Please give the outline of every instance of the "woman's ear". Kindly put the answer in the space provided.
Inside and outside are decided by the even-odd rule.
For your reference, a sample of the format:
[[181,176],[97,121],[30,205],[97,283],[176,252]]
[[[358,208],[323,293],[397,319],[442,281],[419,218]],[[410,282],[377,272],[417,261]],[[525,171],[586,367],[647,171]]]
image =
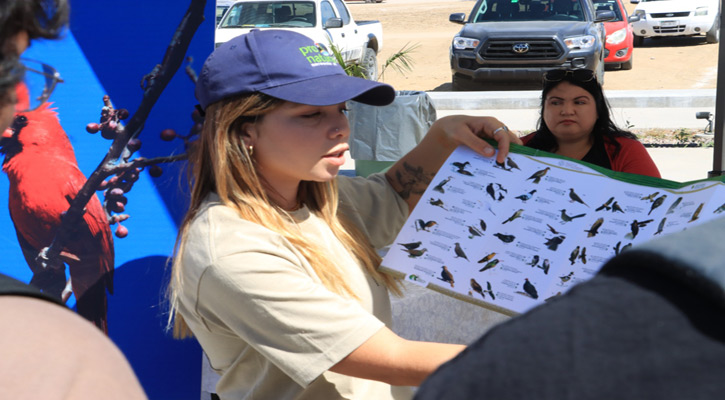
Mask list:
[[256,143],[258,135],[258,129],[256,123],[250,122],[245,122],[241,128],[241,134],[246,147],[252,146]]

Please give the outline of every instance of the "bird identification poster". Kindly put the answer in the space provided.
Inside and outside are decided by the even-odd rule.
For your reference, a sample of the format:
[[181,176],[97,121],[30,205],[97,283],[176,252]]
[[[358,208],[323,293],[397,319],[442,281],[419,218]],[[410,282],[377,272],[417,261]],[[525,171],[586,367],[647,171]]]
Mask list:
[[514,145],[505,164],[498,164],[494,158],[484,158],[463,145],[455,150],[436,175],[382,261],[383,270],[408,281],[510,315],[518,314],[565,292],[574,285],[593,277],[608,259],[636,244],[660,235],[680,231],[714,218],[725,211],[725,188],[721,180],[713,179],[683,183],[610,171],[578,161]]

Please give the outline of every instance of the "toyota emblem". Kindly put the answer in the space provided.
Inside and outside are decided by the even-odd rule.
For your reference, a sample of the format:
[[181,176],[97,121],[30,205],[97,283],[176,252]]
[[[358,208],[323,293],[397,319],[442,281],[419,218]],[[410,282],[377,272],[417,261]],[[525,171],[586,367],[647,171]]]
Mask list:
[[515,43],[512,47],[513,52],[521,54],[526,53],[530,50],[530,47],[528,43]]

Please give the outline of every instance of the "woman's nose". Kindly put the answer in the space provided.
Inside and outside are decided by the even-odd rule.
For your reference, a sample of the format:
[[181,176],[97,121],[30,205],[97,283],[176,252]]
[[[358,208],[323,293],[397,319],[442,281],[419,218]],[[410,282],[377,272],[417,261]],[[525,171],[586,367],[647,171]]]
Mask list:
[[350,130],[349,123],[346,117],[343,114],[342,118],[336,121],[332,128],[331,135],[334,139],[340,136],[347,138],[350,134]]
[[573,113],[573,107],[571,104],[567,104],[565,103],[561,108],[561,114],[565,115],[569,115]]

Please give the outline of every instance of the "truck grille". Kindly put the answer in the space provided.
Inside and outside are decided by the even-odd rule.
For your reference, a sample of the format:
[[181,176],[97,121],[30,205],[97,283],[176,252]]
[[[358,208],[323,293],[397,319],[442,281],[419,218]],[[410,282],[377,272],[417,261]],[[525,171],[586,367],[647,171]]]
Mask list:
[[[540,39],[534,40],[490,40],[480,49],[480,55],[485,59],[494,60],[525,59],[539,59],[543,60],[550,59],[556,59],[560,57],[562,53],[560,46],[554,40]],[[529,50],[523,53],[514,52],[513,48],[515,44],[524,44],[528,44]]]
[[680,33],[685,32],[686,28],[686,25],[677,25],[679,26],[668,27],[654,26],[653,29],[655,33],[659,33],[663,34],[668,33]]
[[662,13],[654,13],[649,15],[653,18],[665,18],[682,17],[686,17],[690,14],[689,10],[684,12],[680,12]]

